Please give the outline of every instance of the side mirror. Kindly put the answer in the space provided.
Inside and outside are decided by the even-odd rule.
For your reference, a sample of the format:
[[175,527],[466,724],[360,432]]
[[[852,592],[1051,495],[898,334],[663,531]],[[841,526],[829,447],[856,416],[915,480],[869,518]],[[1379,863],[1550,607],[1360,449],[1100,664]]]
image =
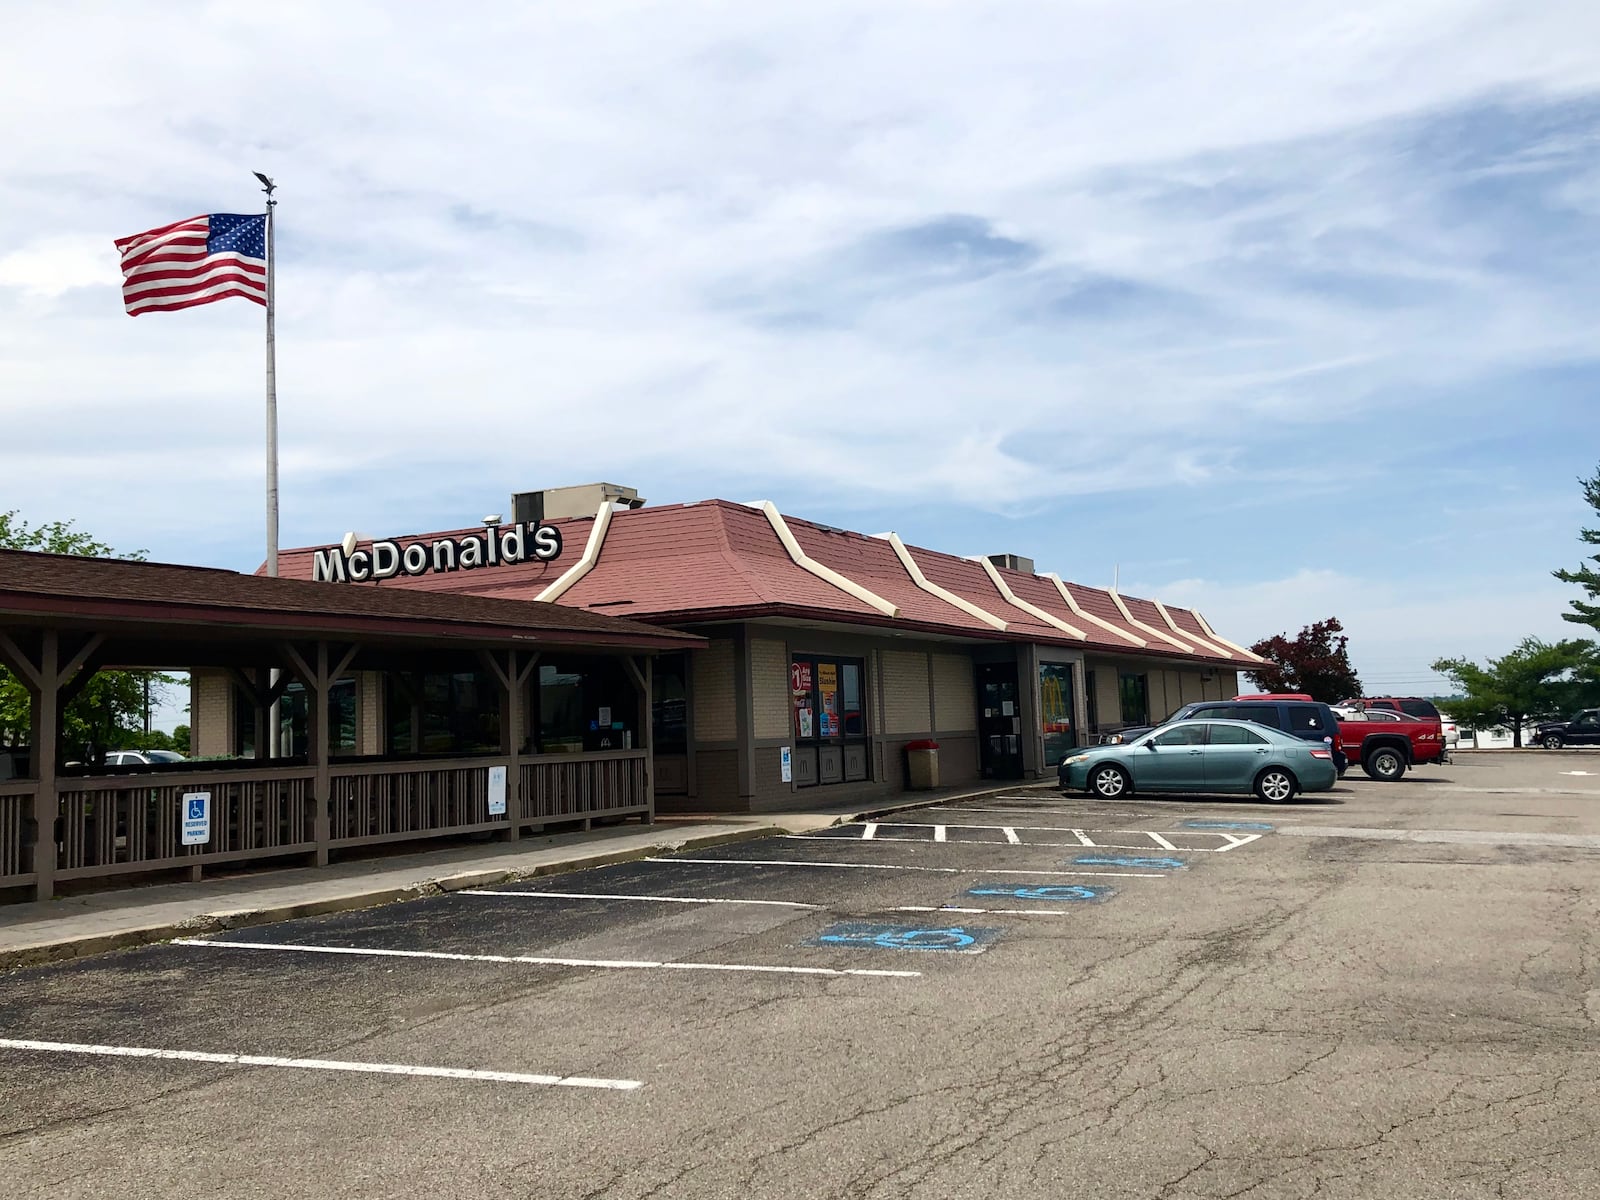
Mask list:
[[1154,741],[1146,741],[1145,745],[1146,749],[1153,751],[1158,748]]

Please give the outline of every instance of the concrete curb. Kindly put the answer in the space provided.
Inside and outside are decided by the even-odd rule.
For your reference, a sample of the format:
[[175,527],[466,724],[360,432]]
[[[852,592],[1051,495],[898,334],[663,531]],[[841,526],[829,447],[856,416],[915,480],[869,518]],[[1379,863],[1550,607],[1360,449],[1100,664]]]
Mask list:
[[339,895],[249,909],[223,910],[188,918],[98,934],[58,938],[0,951],[0,971],[59,962],[184,937],[248,928],[281,921],[370,908],[462,890],[634,861],[664,853],[703,848],[779,835],[787,832],[779,826],[758,826],[687,838],[664,838],[652,844],[623,850],[582,853],[525,869],[463,870],[400,887],[387,886],[363,890],[352,880],[355,890]]

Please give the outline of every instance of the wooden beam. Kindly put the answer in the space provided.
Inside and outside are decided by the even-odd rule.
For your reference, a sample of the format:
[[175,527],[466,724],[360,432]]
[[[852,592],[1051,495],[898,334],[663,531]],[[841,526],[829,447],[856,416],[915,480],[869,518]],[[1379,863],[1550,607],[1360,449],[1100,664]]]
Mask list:
[[62,686],[85,665],[90,655],[104,643],[105,635],[97,633],[90,636],[72,658],[60,669],[57,682]]
[[517,680],[519,686],[526,683],[541,657],[540,653],[536,652],[529,655],[525,663],[518,673]]
[[[499,664],[494,653],[490,651],[484,650],[478,652],[477,656],[480,663],[493,673],[503,689],[509,690],[513,686],[511,677]],[[513,657],[516,652],[512,651]]]
[[632,656],[623,656],[622,661],[633,680],[635,686],[645,698],[647,704],[650,697],[645,675],[637,665]]
[[[300,677],[300,681],[309,689],[317,686],[317,677],[313,669],[292,643],[288,642],[282,642],[280,648],[289,662],[292,670]],[[324,658],[326,649],[325,643],[318,643],[323,649]]]
[[0,658],[28,684],[36,692],[42,689],[43,677],[37,665],[6,633],[0,631]]

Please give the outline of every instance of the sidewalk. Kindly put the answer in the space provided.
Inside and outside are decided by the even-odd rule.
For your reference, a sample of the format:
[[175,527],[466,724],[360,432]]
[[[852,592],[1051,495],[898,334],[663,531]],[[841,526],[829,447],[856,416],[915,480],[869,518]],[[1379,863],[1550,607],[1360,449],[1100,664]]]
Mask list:
[[645,857],[788,833],[807,832],[889,813],[1026,787],[1024,782],[1005,786],[939,790],[883,801],[864,810],[858,803],[790,813],[673,815],[659,818],[654,826],[622,825],[580,833],[525,837],[516,842],[462,844],[429,851],[338,863],[322,868],[271,869],[219,879],[121,889],[39,902],[0,906],[0,969],[68,959],[173,938],[368,907],[451,891],[641,859]]

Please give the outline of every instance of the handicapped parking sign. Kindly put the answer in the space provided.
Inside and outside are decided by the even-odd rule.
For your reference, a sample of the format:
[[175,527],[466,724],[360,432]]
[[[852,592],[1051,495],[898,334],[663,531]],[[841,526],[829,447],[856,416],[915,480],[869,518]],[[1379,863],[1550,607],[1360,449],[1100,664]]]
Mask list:
[[850,923],[832,925],[814,940],[817,945],[845,945],[880,949],[953,952],[973,954],[982,952],[999,931],[993,929],[958,926],[932,928]]
[[181,799],[182,811],[181,845],[203,845],[211,841],[210,821],[211,794],[207,792],[184,793]]
[[1153,856],[1084,855],[1073,859],[1074,865],[1107,866],[1168,870],[1184,869],[1187,865],[1185,861],[1176,857]]
[[988,897],[996,896],[1022,900],[1061,902],[1088,902],[1101,900],[1114,894],[1114,889],[1104,886],[1069,885],[1016,886],[988,885],[968,889],[968,895]]

